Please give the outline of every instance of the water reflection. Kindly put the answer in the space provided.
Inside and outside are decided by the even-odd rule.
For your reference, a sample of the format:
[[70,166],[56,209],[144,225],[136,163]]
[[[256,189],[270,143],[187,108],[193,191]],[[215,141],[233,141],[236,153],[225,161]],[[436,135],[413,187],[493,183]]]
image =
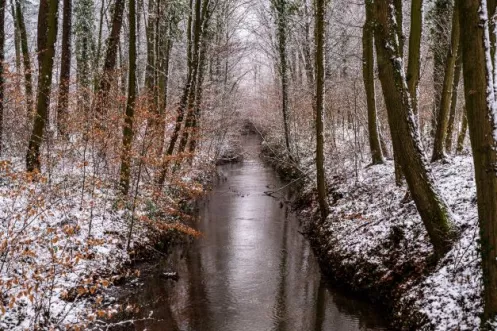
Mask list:
[[[320,271],[308,243],[298,232],[298,224],[293,214],[276,200],[262,193],[269,187],[280,187],[281,183],[270,169],[264,166],[257,156],[259,148],[257,138],[249,138],[246,145],[248,156],[242,164],[222,166],[221,170],[226,177],[201,205],[197,227],[205,235],[190,247],[177,252],[149,270],[142,286],[125,299],[132,303],[138,303],[142,308],[135,318],[146,317],[153,311],[152,320],[140,321],[127,329],[134,330],[227,331],[282,331],[307,330],[311,331],[338,330],[380,330],[383,322],[379,314],[368,305],[337,293],[331,292],[321,280]],[[181,275],[178,282],[164,279],[160,274],[173,268]]]

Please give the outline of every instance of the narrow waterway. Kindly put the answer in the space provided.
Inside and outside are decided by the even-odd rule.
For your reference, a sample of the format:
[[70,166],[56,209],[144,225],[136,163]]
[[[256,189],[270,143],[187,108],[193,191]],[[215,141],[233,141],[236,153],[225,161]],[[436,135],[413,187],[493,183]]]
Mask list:
[[[385,325],[380,312],[372,306],[331,289],[322,281],[319,268],[308,243],[298,231],[298,222],[287,206],[277,199],[266,195],[263,191],[274,190],[283,185],[274,172],[259,159],[259,139],[249,136],[245,140],[245,160],[239,164],[220,166],[222,179],[199,207],[199,216],[196,226],[204,235],[188,247],[149,269],[142,285],[131,291],[127,300],[142,307],[138,318],[151,318],[126,327],[132,330],[245,331],[257,331],[382,330]],[[179,281],[167,280],[161,275],[172,268],[179,273]]]

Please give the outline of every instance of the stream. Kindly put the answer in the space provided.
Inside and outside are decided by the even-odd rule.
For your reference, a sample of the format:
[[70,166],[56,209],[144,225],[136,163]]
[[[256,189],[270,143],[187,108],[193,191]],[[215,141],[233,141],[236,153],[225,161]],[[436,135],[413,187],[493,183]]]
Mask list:
[[[266,195],[263,191],[276,190],[284,185],[278,178],[274,171],[259,158],[260,140],[254,136],[244,136],[245,159],[242,163],[219,166],[221,180],[199,205],[199,216],[195,227],[204,234],[187,247],[181,248],[155,265],[149,265],[140,279],[141,284],[128,284],[125,301],[140,306],[142,310],[132,318],[143,319],[119,328],[125,330],[218,331],[265,331],[386,330],[386,323],[377,307],[329,287],[321,278],[320,270],[309,243],[299,232],[299,224],[289,207],[280,200]],[[180,276],[177,281],[166,279],[163,275],[172,268]],[[282,196],[289,193],[283,190],[277,193]]]

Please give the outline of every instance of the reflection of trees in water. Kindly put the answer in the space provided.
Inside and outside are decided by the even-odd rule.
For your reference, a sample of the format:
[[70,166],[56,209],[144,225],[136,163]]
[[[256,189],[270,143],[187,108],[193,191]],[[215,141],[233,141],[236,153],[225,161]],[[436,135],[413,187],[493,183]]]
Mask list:
[[274,323],[272,329],[274,331],[287,331],[287,315],[286,292],[287,266],[288,253],[287,250],[288,224],[289,223],[288,216],[288,208],[285,211],[285,217],[283,221],[283,227],[281,245],[280,255],[279,272],[279,278],[278,287],[276,293],[275,304],[273,308],[273,315]]
[[324,282],[324,286],[328,289],[328,295],[329,299],[337,308],[338,312],[342,315],[348,316],[357,322],[360,330],[378,330],[385,326],[387,322],[383,319],[383,315],[379,313],[378,309],[370,303],[366,301],[364,297],[354,295],[347,291],[342,291],[334,289]]

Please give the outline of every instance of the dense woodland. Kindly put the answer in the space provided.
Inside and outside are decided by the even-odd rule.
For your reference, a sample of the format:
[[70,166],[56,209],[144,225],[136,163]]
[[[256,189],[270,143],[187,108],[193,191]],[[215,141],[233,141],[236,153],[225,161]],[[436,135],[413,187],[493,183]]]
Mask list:
[[[201,195],[215,170],[215,163],[237,160],[241,133],[247,123],[262,135],[274,158],[311,183],[317,204],[315,222],[325,223],[336,201],[330,184],[339,173],[360,182],[363,169],[386,166],[405,201],[414,203],[431,246],[429,259],[434,266],[445,259],[464,236],[465,215],[456,214],[444,197],[449,188],[441,189],[432,165],[458,171],[453,159],[472,157],[479,231],[472,245],[479,245],[478,272],[481,276],[477,327],[496,327],[497,306],[497,45],[496,0],[369,0],[354,2],[343,0],[256,0],[246,1],[224,0],[0,0],[0,218],[0,328],[83,327],[100,324],[103,316],[112,315],[114,308],[102,307],[102,290],[110,284],[115,270],[162,232],[173,230],[197,237],[198,233],[181,222],[189,217],[183,205]],[[98,296],[91,305],[84,302],[89,295]]]

